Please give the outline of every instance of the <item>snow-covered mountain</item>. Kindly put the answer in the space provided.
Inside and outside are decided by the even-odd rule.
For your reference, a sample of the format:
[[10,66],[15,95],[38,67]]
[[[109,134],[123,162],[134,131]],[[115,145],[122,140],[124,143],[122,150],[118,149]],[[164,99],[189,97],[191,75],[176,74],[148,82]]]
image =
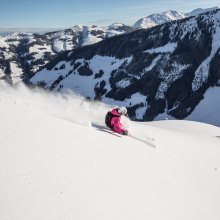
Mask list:
[[176,20],[186,18],[186,15],[182,13],[176,11],[170,10],[160,13],[156,13],[140,19],[132,26],[137,29],[140,28],[150,28],[159,25],[164,24],[164,23]]
[[[121,23],[118,22],[106,27],[97,26],[93,25],[89,26],[75,26],[69,29],[42,34],[30,33],[14,33],[2,36],[0,39],[0,52],[2,51],[5,52],[5,46],[1,46],[2,44],[7,45],[7,48],[11,48],[11,52],[10,52],[13,57],[17,57],[19,61],[13,65],[21,66],[21,70],[19,72],[20,79],[14,79],[14,75],[9,73],[5,72],[2,67],[1,76],[8,77],[8,81],[15,82],[28,78],[29,78],[40,69],[47,63],[56,57],[57,54],[64,51],[76,49],[76,48],[96,43],[104,39],[115,35],[122,34],[126,32],[131,32],[132,28]],[[0,60],[0,65],[4,65],[5,62],[9,66],[11,65],[11,61],[6,58],[4,62]]]
[[165,121],[145,123],[137,122],[128,122],[130,133],[144,137],[155,137],[156,148],[125,136],[119,137],[110,133],[99,127],[91,126],[92,121],[103,123],[104,116],[108,108],[99,103],[95,103],[70,95],[65,97],[32,91],[20,86],[16,89],[0,87],[0,205],[0,220],[21,220],[40,219],[55,220],[66,219],[98,220],[109,219],[119,220],[148,219],[159,220],[163,219],[176,220],[220,220],[219,208],[220,200],[220,152],[219,148],[220,140],[220,128],[206,124],[189,121]]
[[184,14],[188,17],[193,16],[197,16],[203,13],[204,13],[218,9],[220,8],[218,7],[214,7],[212,8],[208,8],[204,9],[200,8],[196,9],[191,12]]
[[[31,33],[11,33],[1,37],[1,41],[9,45],[10,54],[14,59],[6,59],[1,55],[2,59],[0,60],[1,70],[0,78],[6,80],[11,83],[16,83],[20,81],[24,81],[27,82],[36,72],[44,67],[47,63],[56,58],[57,54],[67,50],[72,50],[84,46],[96,43],[104,39],[117,35],[130,32],[135,29],[134,27],[127,26],[119,22],[118,22],[106,27],[94,25],[88,26],[77,25],[68,29],[43,34]],[[208,11],[214,10],[215,8],[210,9],[199,9],[185,15],[175,11],[169,11],[158,14],[158,13],[139,20],[136,24],[136,28],[146,28],[152,27],[164,23],[194,15],[194,16]],[[13,70],[18,70],[18,73],[15,74]],[[0,53],[2,50],[0,46]]]
[[208,8],[204,9],[200,8],[194,10],[188,13],[184,13],[186,14],[177,11],[171,10],[166,11],[161,13],[156,13],[140,19],[132,26],[136,29],[143,28],[150,28],[159,25],[169,22],[177,20],[182,19],[193,16],[198,16],[203,13],[209,12],[220,8],[216,7],[212,7],[214,8]]
[[161,114],[165,114],[175,118],[182,119],[190,115],[203,98],[205,93],[208,88],[220,86],[220,74],[219,70],[220,50],[220,45],[219,41],[220,35],[220,10],[214,10],[201,15],[171,22],[149,29],[142,29],[123,35],[113,37],[102,41],[94,45],[84,47],[75,51],[69,51],[60,55],[57,59],[51,62],[31,79],[32,83],[54,91],[64,91],[69,89],[91,99],[97,99],[107,103],[122,105],[128,106],[130,118],[138,120],[152,120],[158,118]]

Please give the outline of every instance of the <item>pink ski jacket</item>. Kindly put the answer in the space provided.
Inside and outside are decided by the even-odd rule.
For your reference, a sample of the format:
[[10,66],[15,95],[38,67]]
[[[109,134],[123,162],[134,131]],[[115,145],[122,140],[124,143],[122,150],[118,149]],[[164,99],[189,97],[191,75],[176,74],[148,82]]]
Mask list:
[[120,115],[117,111],[116,109],[113,109],[111,112],[112,115],[116,115],[115,116],[114,118],[113,116],[110,122],[110,123],[113,127],[114,132],[120,133],[120,134],[124,132],[125,130],[124,131],[123,126],[120,121]]

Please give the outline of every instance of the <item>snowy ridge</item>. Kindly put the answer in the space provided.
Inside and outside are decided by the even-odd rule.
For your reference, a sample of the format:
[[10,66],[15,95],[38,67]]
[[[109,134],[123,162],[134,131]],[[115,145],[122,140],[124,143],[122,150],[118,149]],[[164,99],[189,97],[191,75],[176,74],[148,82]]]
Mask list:
[[174,52],[175,48],[177,47],[177,43],[169,43],[161,47],[149,49],[150,50],[143,51],[145,52],[153,54],[154,53],[170,53]]
[[195,17],[205,13],[213,11],[219,9],[219,7],[212,7],[214,8],[209,8],[205,9],[199,8],[192,11],[193,12],[185,13],[186,14],[177,11],[171,10],[166,11],[161,13],[156,13],[140,19],[132,26],[137,29],[142,28],[150,28],[159,25],[169,22],[186,18],[191,17]]
[[200,8],[196,9],[191,12],[184,14],[188,17],[195,16],[197,16],[204,13],[209,12],[220,8],[218,7],[214,7],[205,9]]
[[197,220],[219,220],[220,216],[219,210],[220,196],[219,184],[220,180],[219,144],[220,128],[205,124],[187,121],[165,121],[146,123],[129,122],[129,131],[142,136],[153,136],[158,147],[154,148],[128,137],[119,137],[90,126],[91,122],[103,122],[104,116],[109,107],[99,103],[89,102],[70,93],[65,95],[51,94],[38,90],[32,91],[20,85],[16,88],[9,88],[5,85],[0,85],[0,177],[1,181],[0,194],[0,218],[14,220],[46,219],[51,220],[70,219],[113,219],[117,220],[126,219],[131,220],[137,218],[141,220],[146,218],[157,220],[165,219],[174,220]]
[[155,26],[158,25],[164,24],[164,23],[172,21],[182,19],[187,17],[183,14],[179,12],[170,10],[168,11],[167,11],[160,13],[153,14],[146,17],[140,19],[133,25],[135,29],[142,28],[150,28]]

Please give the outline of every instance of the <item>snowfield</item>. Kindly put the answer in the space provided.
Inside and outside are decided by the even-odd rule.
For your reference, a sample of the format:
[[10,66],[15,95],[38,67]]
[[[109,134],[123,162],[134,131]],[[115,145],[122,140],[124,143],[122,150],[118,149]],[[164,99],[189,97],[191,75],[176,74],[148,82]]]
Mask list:
[[198,121],[212,124],[220,127],[220,120],[219,115],[220,109],[220,105],[215,105],[215,103],[220,103],[220,87],[212,87],[207,90],[204,95],[204,99],[198,104],[194,110],[187,118],[189,120],[194,120]]
[[169,43],[165,45],[164,46],[152,49],[150,49],[143,52],[147,52],[151,54],[156,53],[173,53],[177,46],[177,43]]
[[197,122],[187,121],[166,120],[148,123],[132,122],[124,119],[126,125],[132,134],[144,137],[151,137],[155,139],[156,148],[138,141],[129,137],[119,137],[96,127],[91,126],[92,123],[103,123],[104,115],[110,107],[99,103],[85,101],[83,98],[70,94],[63,95],[49,94],[38,90],[32,91],[21,85],[13,88],[0,84],[0,209],[0,220],[86,220],[90,219],[99,220],[107,219],[122,220],[146,219],[157,220],[220,220],[220,214],[220,137],[220,128],[212,125]]

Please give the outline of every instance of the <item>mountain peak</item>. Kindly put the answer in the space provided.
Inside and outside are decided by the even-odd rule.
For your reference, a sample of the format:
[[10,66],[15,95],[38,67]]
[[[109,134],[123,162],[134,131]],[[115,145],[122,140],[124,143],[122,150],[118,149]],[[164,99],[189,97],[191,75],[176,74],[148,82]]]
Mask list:
[[164,12],[152,14],[146,17],[139,19],[133,26],[138,29],[139,28],[149,28],[158,25],[168,22],[176,20],[185,18],[187,16],[177,11],[171,10],[169,10]]
[[114,28],[117,27],[115,28],[126,26],[121,22],[118,21],[113,23],[108,27],[112,27]]
[[202,13],[204,13],[218,9],[220,8],[218,7],[214,7],[210,8],[205,8],[207,9],[198,8],[190,12],[185,14],[187,17],[196,16],[197,16]]

